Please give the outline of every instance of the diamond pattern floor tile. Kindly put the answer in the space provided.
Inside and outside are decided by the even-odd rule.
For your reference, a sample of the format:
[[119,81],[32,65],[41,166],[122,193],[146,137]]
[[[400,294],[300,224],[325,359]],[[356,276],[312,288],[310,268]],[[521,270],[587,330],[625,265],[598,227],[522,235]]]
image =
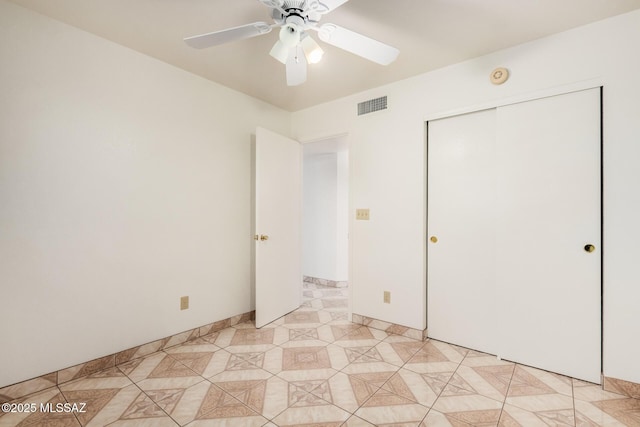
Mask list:
[[431,339],[423,342],[348,321],[348,290],[304,282],[303,287],[303,306],[259,330],[251,320],[221,329],[201,328],[202,337],[150,354],[136,358],[128,357],[115,367],[56,386],[54,377],[51,388],[18,401],[47,405],[84,403],[87,409],[80,413],[0,413],[0,427],[27,426],[77,427],[82,426],[140,427],[201,426],[342,426],[346,427],[399,426],[463,427],[476,426],[530,427],[541,426],[640,426],[640,400],[605,391],[601,386],[501,360],[494,356]]

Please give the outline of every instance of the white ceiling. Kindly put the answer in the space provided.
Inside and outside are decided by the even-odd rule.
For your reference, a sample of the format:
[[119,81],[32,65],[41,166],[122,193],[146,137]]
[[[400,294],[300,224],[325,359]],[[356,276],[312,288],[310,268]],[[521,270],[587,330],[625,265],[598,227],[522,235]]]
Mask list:
[[378,65],[320,42],[326,53],[321,63],[309,66],[307,83],[296,87],[286,87],[284,66],[268,55],[278,36],[277,30],[260,37],[202,50],[191,49],[182,42],[184,37],[210,32],[258,21],[271,22],[269,9],[256,0],[10,0],[15,3],[92,33],[290,111],[294,111],[405,78],[612,16],[640,8],[640,0],[351,0],[324,17],[320,23],[332,22],[399,48],[401,52],[397,61],[387,67]]

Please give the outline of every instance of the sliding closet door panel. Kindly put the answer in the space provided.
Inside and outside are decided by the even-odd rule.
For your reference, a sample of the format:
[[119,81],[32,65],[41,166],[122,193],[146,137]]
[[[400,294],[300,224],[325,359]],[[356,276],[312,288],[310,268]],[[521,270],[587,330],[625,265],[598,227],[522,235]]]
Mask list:
[[495,354],[494,286],[495,242],[495,170],[494,166],[495,126],[495,109],[428,122],[428,268],[427,272],[428,306],[428,324],[429,336],[440,340]]
[[[600,89],[593,89],[504,107],[497,109],[496,170],[500,177],[497,181],[497,270],[497,310],[499,314],[500,348],[499,353],[503,358],[593,382],[600,383],[601,294],[600,121]],[[593,245],[595,250],[589,253],[587,245]]]

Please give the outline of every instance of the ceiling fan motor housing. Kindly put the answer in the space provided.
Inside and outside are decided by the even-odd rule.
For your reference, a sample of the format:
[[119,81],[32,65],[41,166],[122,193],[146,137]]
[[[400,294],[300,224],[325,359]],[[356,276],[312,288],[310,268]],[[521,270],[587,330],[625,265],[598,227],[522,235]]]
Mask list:
[[317,0],[285,0],[282,7],[284,10],[293,9],[312,11],[317,10],[320,6],[320,2]]
[[316,0],[286,0],[282,1],[272,0],[262,0],[265,4],[277,3],[278,6],[272,8],[272,17],[278,25],[283,25],[290,22],[290,18],[294,17],[298,17],[302,20],[299,22],[294,23],[300,27],[308,27],[313,23],[317,23],[321,16],[318,10],[320,7],[320,3]]

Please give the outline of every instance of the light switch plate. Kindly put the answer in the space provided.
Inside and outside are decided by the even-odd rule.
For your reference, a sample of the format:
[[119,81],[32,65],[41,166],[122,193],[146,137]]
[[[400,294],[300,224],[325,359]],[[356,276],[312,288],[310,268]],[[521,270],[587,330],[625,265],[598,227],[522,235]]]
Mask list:
[[370,213],[369,209],[356,209],[356,220],[367,220],[367,222],[370,218]]

